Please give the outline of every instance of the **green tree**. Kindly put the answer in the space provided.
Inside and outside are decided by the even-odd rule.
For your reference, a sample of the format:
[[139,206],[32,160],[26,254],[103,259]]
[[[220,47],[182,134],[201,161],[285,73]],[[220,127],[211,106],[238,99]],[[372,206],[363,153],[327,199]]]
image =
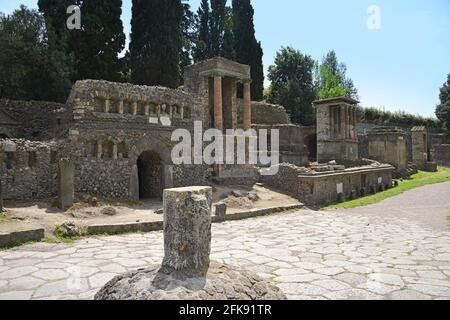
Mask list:
[[188,0],[182,0],[183,9],[182,30],[182,36],[183,34],[182,41],[183,45],[180,54],[180,83],[183,78],[183,71],[184,67],[190,65],[192,62],[192,56],[191,58],[194,43],[195,41],[195,34],[193,30],[195,23],[194,14],[191,10]]
[[269,67],[268,77],[271,82],[271,86],[267,98],[269,102],[282,105],[284,106],[291,117],[292,122],[304,125],[313,125],[315,120],[315,113],[313,109],[312,104],[316,96],[316,89],[314,83],[314,70],[315,62],[311,56],[302,54],[301,52],[290,47],[284,48],[277,52],[274,64]]
[[447,81],[440,89],[440,94],[439,96],[440,100],[440,104],[437,106],[436,111],[436,115],[440,121],[444,124],[447,130],[450,131],[450,74],[448,74]]
[[122,9],[122,0],[83,0],[81,6],[81,20],[82,26],[81,30],[72,30],[72,48],[75,58],[75,75],[76,79],[101,79],[111,81],[120,81],[123,65],[119,55],[123,50],[125,46],[125,35],[123,31],[123,24],[121,19]]
[[209,30],[210,28],[210,53],[213,57],[216,56],[222,56],[222,50],[224,41],[225,33],[225,26],[227,18],[226,0],[211,0],[211,14]]
[[343,63],[339,63],[335,51],[332,50],[324,57],[322,63],[319,68],[318,80],[320,88],[318,94],[320,99],[330,98],[338,96],[347,96],[358,100],[358,93],[352,80],[346,75],[347,71],[347,66]]
[[2,73],[0,80],[0,97],[18,100],[42,100],[64,102],[66,99],[71,86],[69,69],[65,57],[65,53],[51,48],[48,44],[48,39],[45,27],[45,21],[42,15],[35,10],[29,10],[24,5],[8,16],[0,15],[0,62],[0,69]]
[[232,8],[228,7],[226,9],[226,14],[224,24],[224,36],[221,51],[221,56],[228,59],[233,60],[237,59],[236,58],[236,54],[234,46],[235,45],[234,41],[233,24],[233,15]]
[[195,20],[195,26],[196,32],[195,41],[195,45],[193,49],[193,57],[195,61],[199,61],[204,60],[211,57],[210,38],[210,14],[209,0],[202,0],[199,8],[196,15]]
[[71,5],[80,5],[82,0],[38,0],[38,7],[40,12],[44,15],[49,42],[51,46],[55,47],[59,50],[63,49],[67,54],[71,54],[70,39],[70,32],[67,27],[66,22],[68,17],[67,12],[67,8]]
[[235,45],[234,47],[237,61],[244,64],[250,65],[251,69],[252,86],[251,84],[252,98],[255,100],[261,100],[263,96],[264,86],[264,72],[262,59],[263,57],[263,52],[261,43],[256,40],[254,23],[253,19],[254,15],[254,11],[250,0],[233,0],[233,30]]
[[179,85],[180,71],[180,52],[183,46],[182,28],[183,10],[182,4],[180,0],[133,0],[131,28],[130,59],[130,63],[132,74],[132,82],[136,84],[147,85],[158,85],[175,88]]

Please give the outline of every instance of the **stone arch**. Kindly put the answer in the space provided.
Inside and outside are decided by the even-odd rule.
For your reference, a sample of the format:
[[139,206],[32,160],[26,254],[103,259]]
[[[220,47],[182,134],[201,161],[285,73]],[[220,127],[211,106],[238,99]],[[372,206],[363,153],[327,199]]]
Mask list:
[[162,160],[159,154],[155,151],[149,150],[150,151],[145,151],[138,157],[137,161],[137,165],[139,184],[139,198],[141,199],[162,198],[162,191],[164,188],[163,167]]
[[[136,200],[150,198],[161,198],[163,189],[169,188],[173,188],[173,168],[171,158],[171,150],[163,141],[147,137],[134,144],[132,148],[129,149],[129,161],[134,164],[131,171],[130,180],[129,193],[131,198]],[[142,193],[142,185],[148,183],[153,183],[153,187],[149,186],[151,192],[148,194]],[[142,177],[146,170],[151,173],[152,177]],[[155,168],[156,165],[160,168]],[[145,185],[143,190],[146,190]]]

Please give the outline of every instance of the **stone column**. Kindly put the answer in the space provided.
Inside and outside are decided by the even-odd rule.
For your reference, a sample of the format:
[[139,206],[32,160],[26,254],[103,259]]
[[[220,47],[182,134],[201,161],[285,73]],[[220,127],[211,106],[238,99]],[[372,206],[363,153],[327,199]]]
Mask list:
[[59,202],[61,209],[65,210],[73,206],[74,200],[74,164],[68,159],[61,159],[59,163],[58,180]]
[[150,115],[149,114],[150,107],[147,103],[144,108],[144,115],[146,116]]
[[205,276],[208,270],[210,262],[211,238],[211,221],[212,187],[188,187],[186,188],[166,189],[163,196],[164,216],[164,249],[165,253],[162,268],[163,272],[171,272],[176,271],[188,276]]
[[214,79],[214,124],[216,129],[223,130],[223,119],[222,86],[222,77],[220,76],[215,76]]
[[356,140],[358,136],[357,135],[357,107],[354,107],[353,110],[353,131],[354,137]]
[[181,119],[184,119],[184,110],[185,106],[183,103],[180,107],[180,115]]
[[102,145],[101,141],[97,141],[97,158],[100,159],[102,158]]
[[118,146],[116,142],[114,142],[113,147],[113,151],[112,158],[113,160],[117,160],[118,158]]
[[124,104],[123,100],[119,100],[118,111],[119,114],[123,114],[124,112]]
[[104,102],[104,111],[105,113],[109,113],[110,107],[110,100],[108,99],[107,98]]
[[232,123],[232,127],[235,131],[238,127],[238,116],[237,97],[237,86],[236,88],[237,82],[234,80],[231,85],[231,99]]
[[137,102],[133,102],[132,105],[132,115],[135,115],[133,116],[137,115],[137,109],[138,107]]
[[244,97],[243,102],[244,122],[244,130],[251,129],[251,89],[250,82],[245,82],[244,85],[244,91],[243,93]]

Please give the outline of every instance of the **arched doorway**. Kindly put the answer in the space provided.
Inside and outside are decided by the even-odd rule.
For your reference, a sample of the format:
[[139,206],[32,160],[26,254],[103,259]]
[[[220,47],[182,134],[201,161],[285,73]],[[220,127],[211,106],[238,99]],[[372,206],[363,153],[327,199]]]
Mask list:
[[137,160],[137,164],[139,184],[139,199],[149,199],[156,198],[161,199],[164,185],[163,172],[163,167],[162,160],[160,156],[157,152],[151,151],[145,151],[139,156]]
[[309,156],[309,160],[310,162],[314,162],[317,161],[317,136],[316,134],[312,134],[308,136],[307,136],[306,140]]

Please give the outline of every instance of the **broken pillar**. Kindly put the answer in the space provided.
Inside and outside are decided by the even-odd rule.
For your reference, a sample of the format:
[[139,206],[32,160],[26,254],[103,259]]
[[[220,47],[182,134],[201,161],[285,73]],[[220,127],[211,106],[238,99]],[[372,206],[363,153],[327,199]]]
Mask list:
[[59,161],[58,176],[58,186],[59,204],[61,209],[65,210],[73,206],[74,200],[74,164],[70,159],[64,158]]
[[163,269],[171,271],[177,271],[187,275],[203,275],[207,273],[210,262],[211,230],[212,187],[188,187],[183,188],[168,189],[164,190],[163,200],[164,212],[164,248],[165,254],[163,262]]

